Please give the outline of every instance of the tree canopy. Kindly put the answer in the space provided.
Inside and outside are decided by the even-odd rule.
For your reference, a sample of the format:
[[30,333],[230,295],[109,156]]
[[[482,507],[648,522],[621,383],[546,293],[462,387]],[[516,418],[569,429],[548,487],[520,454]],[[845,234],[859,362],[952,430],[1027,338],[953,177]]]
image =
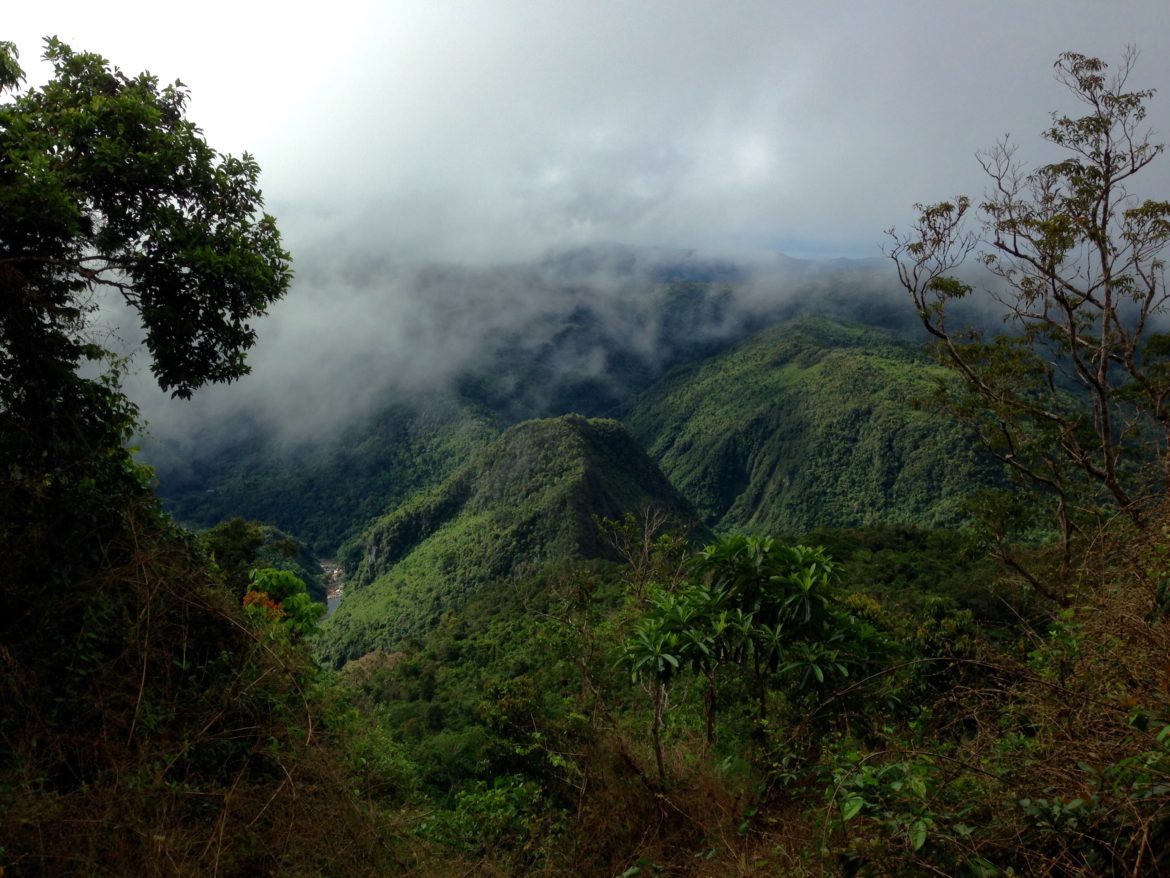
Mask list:
[[129,77],[97,54],[77,52],[53,37],[44,46],[54,74],[44,86],[26,89],[14,44],[0,43],[0,182],[0,505],[0,540],[21,545],[32,581],[69,577],[69,552],[45,539],[89,541],[109,518],[109,503],[141,481],[124,447],[136,425],[136,410],[118,388],[120,361],[99,337],[94,318],[112,294],[119,296],[139,315],[152,370],[162,388],[184,398],[204,383],[234,380],[247,372],[246,353],[257,337],[251,322],[286,293],[292,271],[273,218],[263,212],[257,164],[248,154],[238,158],[216,152],[185,114],[188,94],[181,82],[163,86],[148,72]]
[[284,294],[291,278],[289,255],[282,249],[274,218],[262,212],[258,165],[248,153],[239,158],[215,152],[184,113],[189,94],[180,82],[162,87],[148,72],[130,77],[96,54],[77,53],[55,38],[46,39],[45,58],[53,64],[54,76],[44,87],[19,92],[22,75],[12,43],[0,44],[0,90],[16,92],[0,109],[0,275],[6,292],[0,318],[0,374],[14,384],[33,378],[39,370],[102,355],[96,344],[82,342],[79,332],[100,288],[116,290],[139,312],[158,384],[184,398],[203,383],[236,379],[246,372],[245,353],[256,340],[252,321]]
[[[394,871],[353,794],[340,733],[319,718],[331,708],[314,690],[317,672],[304,643],[321,612],[297,576],[270,568],[253,577],[258,610],[241,607],[245,559],[259,550],[246,523],[217,535],[228,550],[222,570],[210,561],[204,545],[169,520],[126,446],[138,413],[119,388],[119,359],[96,335],[107,298],[118,295],[139,315],[157,382],[181,398],[208,382],[233,380],[248,370],[244,357],[256,338],[250,322],[284,294],[292,275],[273,218],[263,213],[255,161],[218,154],[184,115],[187,93],[180,83],[163,87],[148,73],[130,78],[96,55],[77,53],[53,38],[45,46],[55,74],[45,86],[24,90],[14,45],[0,42],[0,305],[0,725],[0,868],[24,875],[119,874],[272,874],[288,872],[354,874]],[[371,838],[364,851],[344,866],[323,833],[335,831],[340,818],[345,838]]]
[[[986,446],[1010,469],[1026,496],[1040,499],[1053,513],[1064,580],[1076,551],[1101,512],[1119,511],[1143,528],[1150,499],[1161,495],[1170,473],[1170,335],[1165,318],[1168,302],[1163,253],[1170,240],[1170,202],[1140,197],[1140,174],[1164,151],[1146,128],[1147,104],[1155,92],[1128,88],[1137,53],[1130,50],[1115,70],[1099,59],[1072,52],[1061,54],[1055,65],[1056,77],[1084,108],[1084,115],[1054,113],[1042,137],[1065,155],[1031,170],[1017,159],[1015,146],[1006,139],[978,156],[991,186],[977,207],[968,196],[918,207],[921,216],[908,233],[891,232],[890,254],[928,332],[936,339],[942,361],[953,367],[960,381],[941,389],[944,405],[976,428]],[[1007,332],[989,337],[954,320],[955,302],[976,292],[956,271],[968,257],[977,257],[992,275],[985,293],[1007,322]],[[1014,567],[1039,587],[1041,580],[1014,561]],[[993,515],[1001,523],[1012,520],[999,505]],[[971,213],[980,215],[978,230],[968,224]]]

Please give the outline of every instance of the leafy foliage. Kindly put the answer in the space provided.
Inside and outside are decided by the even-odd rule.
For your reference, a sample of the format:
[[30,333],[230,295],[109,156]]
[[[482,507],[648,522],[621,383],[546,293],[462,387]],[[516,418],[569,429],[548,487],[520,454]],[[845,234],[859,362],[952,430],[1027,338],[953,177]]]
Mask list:
[[101,286],[117,289],[140,314],[154,372],[163,388],[185,397],[205,382],[232,380],[247,371],[244,354],[256,339],[249,322],[283,295],[291,276],[273,217],[257,213],[262,201],[257,185],[259,168],[248,154],[239,159],[215,153],[183,113],[189,96],[180,83],[163,87],[150,75],[128,77],[99,56],[75,52],[53,37],[44,51],[55,72],[47,86],[25,92],[0,107],[0,196],[5,206],[0,234],[0,260],[8,292],[0,324],[0,372],[20,394],[4,400],[9,411],[18,412],[45,380],[60,381],[61,369],[95,355],[94,346],[78,341],[74,332],[93,305],[83,295]]
[[262,615],[279,620],[280,624],[293,638],[303,638],[318,632],[318,624],[325,612],[325,606],[312,600],[303,581],[289,571],[270,568],[258,568],[251,572],[248,590],[244,597],[244,606],[248,608],[259,607]]
[[[52,589],[70,586],[102,563],[94,548],[122,516],[123,498],[144,493],[145,474],[133,466],[124,447],[135,427],[136,410],[117,389],[120,363],[90,337],[86,323],[102,290],[116,290],[141,316],[153,370],[162,386],[183,397],[206,382],[230,380],[246,372],[245,353],[256,337],[248,322],[284,294],[291,275],[272,217],[262,214],[255,162],[216,154],[183,114],[188,95],[180,85],[161,87],[147,74],[129,78],[97,55],[76,53],[53,38],[45,46],[55,76],[43,87],[18,93],[0,106],[0,266],[4,295],[0,308],[0,530],[13,579]],[[4,91],[16,91],[20,78],[14,47],[4,43]],[[85,377],[82,365],[107,366],[99,377]]]
[[[45,49],[55,71],[49,83],[0,104],[0,545],[5,562],[0,593],[0,871],[23,875],[163,874],[320,874],[318,852],[332,847],[329,870],[356,875],[394,859],[373,837],[388,826],[352,795],[338,740],[320,722],[327,709],[305,647],[252,626],[192,536],[177,529],[150,494],[147,471],[135,464],[124,444],[137,427],[134,408],[117,389],[119,363],[87,336],[86,319],[103,287],[119,291],[142,319],[154,371],[162,386],[183,397],[208,381],[230,380],[246,372],[245,353],[256,337],[248,322],[282,295],[290,276],[273,220],[261,214],[255,162],[216,155],[185,115],[186,91],[148,76],[127,77],[96,55],[76,53],[52,38]],[[13,45],[0,42],[0,90],[17,90],[21,77]],[[326,839],[325,822],[347,838],[339,849]]]
[[326,599],[326,587],[321,567],[296,540],[273,527],[254,521],[248,522],[239,516],[208,529],[201,536],[202,541],[230,589],[242,596],[248,589],[252,571],[259,567],[288,570],[305,583],[308,593],[315,601],[324,604]]
[[[1055,64],[1057,77],[1087,112],[1082,117],[1056,113],[1043,137],[1065,157],[1028,171],[1006,140],[979,156],[992,188],[978,208],[983,226],[977,233],[964,225],[973,203],[966,197],[920,207],[920,219],[906,235],[890,231],[893,242],[889,253],[928,333],[936,340],[940,359],[960,380],[940,387],[939,401],[977,432],[984,445],[1007,466],[1020,490],[1010,499],[1024,504],[1026,520],[1034,508],[1044,508],[1059,539],[1056,587],[1001,540],[998,555],[1040,592],[1061,602],[1077,556],[1102,515],[1119,511],[1141,528],[1149,500],[1164,492],[1170,436],[1170,371],[1162,319],[1168,304],[1163,253],[1170,240],[1170,202],[1140,198],[1134,190],[1143,171],[1164,151],[1143,128],[1153,90],[1127,90],[1137,53],[1129,51],[1115,73],[1101,60],[1068,51]],[[1007,320],[1011,332],[987,338],[950,320],[953,304],[975,291],[954,272],[969,255],[978,252],[997,284],[989,294]],[[1014,536],[1005,526],[1019,516],[1000,515],[1002,534]]]

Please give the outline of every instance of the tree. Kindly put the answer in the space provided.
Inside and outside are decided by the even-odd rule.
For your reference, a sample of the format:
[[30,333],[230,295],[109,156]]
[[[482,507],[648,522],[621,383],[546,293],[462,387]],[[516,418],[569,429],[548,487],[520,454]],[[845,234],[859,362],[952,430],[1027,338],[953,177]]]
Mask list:
[[[1163,252],[1170,238],[1170,202],[1142,199],[1134,191],[1139,176],[1163,151],[1144,126],[1151,90],[1127,90],[1138,54],[1130,49],[1114,73],[1101,60],[1069,51],[1055,62],[1056,77],[1088,111],[1082,116],[1055,113],[1042,138],[1062,150],[1065,157],[1029,171],[1016,158],[1016,147],[1006,139],[978,156],[991,187],[976,209],[968,197],[917,207],[921,215],[908,233],[888,232],[893,242],[888,253],[944,363],[951,366],[960,380],[939,389],[943,406],[973,426],[988,449],[1005,464],[1022,491],[1015,498],[1038,498],[1054,515],[1060,588],[1053,590],[1013,552],[1002,526],[995,537],[999,557],[1049,597],[1063,599],[1076,551],[1089,526],[1108,510],[1121,511],[1138,529],[1146,526],[1149,502],[1170,486],[1170,338],[1165,321],[1167,298]],[[992,286],[983,292],[1007,321],[1009,331],[989,337],[974,329],[954,326],[955,302],[975,292],[955,271],[973,255],[990,271]],[[1000,505],[992,515],[1002,521],[1014,520]],[[979,229],[967,225],[972,212],[980,215]],[[1014,519],[1031,523],[1030,513]]]
[[[146,487],[124,447],[136,426],[136,409],[118,389],[120,360],[95,338],[91,320],[104,294],[117,293],[140,317],[152,369],[161,387],[183,398],[207,382],[231,381],[247,372],[246,353],[256,339],[250,322],[286,292],[292,273],[273,218],[263,213],[256,161],[217,154],[184,114],[188,94],[180,82],[163,87],[147,73],[129,77],[96,54],[76,53],[53,37],[44,44],[55,74],[44,87],[24,90],[15,45],[0,42],[0,93],[11,93],[0,107],[0,444],[0,542],[21,546],[28,581],[70,580],[69,558],[81,562],[96,530],[110,522],[116,499]],[[77,539],[76,553],[64,546]]]
[[629,669],[632,682],[641,682],[646,688],[651,700],[651,734],[659,782],[665,783],[666,773],[660,732],[664,725],[669,687],[686,659],[682,654],[685,647],[677,631],[665,623],[658,615],[651,613],[639,621],[623,648],[623,660]]
[[777,682],[789,705],[807,717],[807,707],[819,712],[833,688],[859,669],[868,669],[880,659],[888,645],[880,633],[838,601],[834,591],[838,568],[821,547],[777,544],[773,539],[730,534],[705,547],[688,563],[695,580],[673,590],[650,588],[645,612],[637,621],[623,647],[623,657],[634,681],[644,683],[652,703],[651,734],[660,780],[666,780],[661,739],[670,685],[683,670],[701,674],[705,683],[703,697],[707,748],[713,746],[721,671],[728,666],[743,666],[757,701],[758,731],[762,735],[767,724],[769,696]]
[[719,631],[736,632],[732,651],[744,664],[749,661],[756,691],[758,716],[762,728],[768,721],[768,683],[770,675],[801,675],[795,691],[822,693],[827,680],[847,676],[857,627],[854,620],[832,599],[831,590],[837,581],[836,566],[821,547],[776,544],[773,539],[730,534],[705,547],[694,559],[695,572],[710,580],[710,587],[723,595],[710,606],[736,613],[733,626],[721,625]]
[[281,621],[285,629],[294,638],[304,638],[318,631],[318,624],[327,609],[324,605],[313,601],[309,595],[304,581],[290,571],[266,567],[252,570],[249,576],[249,585],[243,600],[245,607],[260,607],[262,617],[265,609],[272,611],[272,616]]
[[[188,93],[180,82],[159,89],[158,79],[146,73],[130,78],[96,54],[75,53],[55,38],[46,39],[45,58],[53,64],[55,77],[44,87],[22,93],[0,108],[0,269],[6,293],[0,320],[0,368],[9,382],[36,377],[33,368],[90,359],[103,353],[96,344],[82,344],[77,335],[100,287],[116,290],[139,312],[156,377],[163,388],[182,398],[207,381],[230,381],[246,373],[245,353],[256,339],[249,322],[285,293],[292,274],[273,217],[260,212],[259,167],[247,153],[241,159],[216,153],[184,113]],[[15,90],[22,78],[12,43],[0,44],[0,90]]]
[[[93,316],[106,294],[119,294],[140,316],[154,373],[162,387],[183,398],[207,382],[232,380],[248,371],[244,356],[256,338],[249,322],[284,294],[292,275],[273,218],[262,213],[256,162],[217,154],[184,114],[188,94],[180,83],[161,88],[149,73],[130,78],[97,55],[74,52],[56,39],[47,39],[44,52],[55,73],[44,87],[24,89],[15,45],[0,42],[0,216],[0,548],[6,561],[0,587],[0,650],[31,679],[63,681],[85,643],[96,660],[116,655],[122,616],[135,589],[104,586],[128,581],[119,570],[144,568],[138,548],[155,543],[185,545],[150,493],[148,474],[134,463],[126,444],[137,426],[137,410],[118,387],[120,360],[94,337]],[[198,580],[204,572],[176,564],[175,581]],[[68,700],[47,695],[46,715],[56,716]],[[65,724],[83,712],[72,706],[57,718]]]
[[[147,74],[129,79],[95,55],[77,54],[52,39],[46,49],[56,74],[46,87],[21,93],[14,46],[0,49],[0,316],[0,760],[0,868],[25,874],[269,874],[290,863],[309,872],[345,874],[394,871],[392,849],[352,793],[359,785],[336,750],[337,728],[316,718],[325,705],[308,652],[298,644],[319,615],[299,580],[284,571],[260,571],[254,583],[285,616],[279,627],[248,625],[248,610],[230,596],[199,543],[169,520],[125,446],[137,414],[117,386],[117,364],[87,325],[99,294],[120,294],[140,315],[160,385],[183,397],[204,383],[238,378],[255,335],[248,323],[285,292],[291,274],[272,219],[261,213],[255,162],[215,154],[183,114],[186,96],[180,84],[162,89]],[[347,838],[378,838],[347,862],[323,840],[323,811],[345,822]]]

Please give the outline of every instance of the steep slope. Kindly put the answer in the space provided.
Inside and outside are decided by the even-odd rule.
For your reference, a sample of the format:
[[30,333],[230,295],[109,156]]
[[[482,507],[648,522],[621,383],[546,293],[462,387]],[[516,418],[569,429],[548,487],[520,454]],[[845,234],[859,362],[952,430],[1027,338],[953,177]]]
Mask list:
[[318,555],[332,555],[343,541],[357,534],[370,520],[418,490],[436,484],[463,465],[499,433],[491,419],[476,408],[446,397],[436,396],[424,402],[399,402],[389,405],[375,417],[353,425],[334,438],[283,449],[272,437],[245,429],[237,441],[214,454],[185,463],[162,447],[148,448],[145,457],[160,472],[159,494],[174,516],[192,526],[209,527],[232,515],[270,523],[306,542]]
[[998,479],[998,470],[954,423],[916,409],[915,400],[927,392],[933,377],[943,375],[914,349],[878,330],[836,323],[822,318],[806,318],[766,330],[727,353],[675,371],[622,409],[630,430],[710,526],[764,533],[797,532],[819,526],[853,527],[891,522],[940,527],[960,522],[962,497]]
[[[598,417],[654,382],[668,367],[712,355],[777,318],[779,305],[740,301],[729,282],[738,278],[732,267],[709,267],[709,277],[693,280],[678,266],[666,278],[641,270],[553,264],[537,272],[543,281],[521,273],[510,280],[540,298],[524,307],[516,301],[516,319],[465,327],[470,352],[457,352],[467,363],[450,374],[440,368],[429,391],[405,394],[389,386],[377,396],[379,408],[373,415],[341,424],[334,435],[311,430],[293,446],[249,411],[227,422],[200,424],[199,435],[171,441],[143,441],[143,457],[159,475],[159,492],[171,513],[190,526],[207,527],[234,516],[269,522],[307,542],[319,555],[330,555],[377,516],[419,490],[439,483],[468,461],[505,427],[523,421],[575,412]],[[429,282],[444,290],[459,315],[458,301],[474,297],[485,278],[474,275],[449,277],[436,270]]]
[[435,489],[418,494],[374,524],[365,536],[366,555],[320,644],[324,656],[335,664],[424,632],[435,625],[445,611],[461,605],[483,585],[504,579],[526,567],[577,557],[600,557],[607,552],[597,536],[593,515],[614,517],[652,503],[686,522],[694,517],[687,504],[618,422],[569,416],[525,422],[506,431],[470,464]]
[[900,286],[891,291],[888,266],[871,262],[813,263],[777,256],[773,261],[734,264],[683,253],[606,245],[555,252],[536,262],[471,269],[450,265],[399,267],[387,264],[356,269],[361,295],[351,302],[353,320],[374,328],[344,326],[325,349],[286,351],[234,389],[232,398],[211,399],[203,412],[160,408],[151,416],[157,438],[143,440],[143,458],[157,469],[160,493],[169,510],[186,523],[204,528],[234,516],[268,522],[306,542],[318,555],[330,555],[378,514],[454,473],[503,428],[522,421],[574,412],[590,417],[607,416],[675,367],[717,355],[766,327],[802,313],[842,314],[896,328],[913,319]]

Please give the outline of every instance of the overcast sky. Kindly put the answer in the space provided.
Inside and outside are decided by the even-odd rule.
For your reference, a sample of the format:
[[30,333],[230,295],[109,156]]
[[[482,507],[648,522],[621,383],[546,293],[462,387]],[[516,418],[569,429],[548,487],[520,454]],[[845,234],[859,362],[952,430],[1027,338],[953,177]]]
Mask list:
[[777,250],[800,254],[876,256],[882,229],[907,219],[910,203],[983,188],[972,154],[1009,131],[1028,152],[1052,109],[1070,106],[1050,67],[1060,51],[1074,50],[1115,60],[1130,43],[1143,53],[1132,83],[1167,91],[1154,103],[1151,126],[1170,137],[1170,6],[1166,0],[859,0],[855,2],[698,2],[694,0],[589,2],[355,2],[344,0],[316,4],[116,2],[9,3],[2,26],[33,73],[42,36],[55,33],[75,48],[98,51],[129,72],[148,69],[167,82],[180,77],[192,90],[190,114],[223,152],[251,151],[261,163],[265,193],[294,250],[360,246],[397,257],[481,261],[532,255],[553,246],[603,241],[719,250]]
[[[329,425],[383,398],[387,380],[418,386],[475,365],[484,326],[548,314],[549,286],[518,287],[466,276],[480,304],[461,311],[457,272],[441,291],[421,283],[405,266],[433,260],[475,267],[534,258],[555,249],[602,243],[696,250],[705,255],[879,256],[884,228],[909,223],[913,203],[984,191],[974,153],[1011,133],[1024,159],[1045,157],[1038,137],[1052,110],[1077,111],[1051,70],[1057,54],[1070,49],[1116,62],[1130,43],[1142,52],[1131,86],[1161,89],[1148,120],[1161,139],[1170,139],[1170,0],[858,0],[854,2],[643,0],[354,2],[279,4],[247,2],[55,2],[7,4],[0,38],[15,41],[34,85],[48,74],[39,58],[41,37],[54,33],[76,49],[100,52],[130,74],[147,68],[165,82],[180,78],[191,90],[189,113],[221,152],[253,152],[263,169],[262,186],[293,254],[297,278],[287,298],[262,322],[252,376],[229,388],[203,392],[186,408],[163,402],[141,373],[131,390],[157,431],[170,425],[177,436],[240,411],[303,429],[307,410]],[[1170,198],[1169,157],[1146,173],[1150,197]],[[599,276],[580,288],[591,303],[629,293]],[[785,280],[762,293],[783,298]]]

